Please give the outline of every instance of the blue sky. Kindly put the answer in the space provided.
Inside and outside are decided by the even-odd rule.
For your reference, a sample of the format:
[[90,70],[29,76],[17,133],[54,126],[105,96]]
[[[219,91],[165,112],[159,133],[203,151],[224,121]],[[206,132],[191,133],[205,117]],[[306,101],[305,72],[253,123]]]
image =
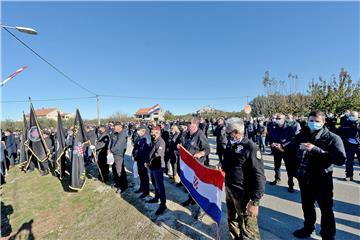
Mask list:
[[[207,104],[228,111],[240,111],[246,103],[246,94],[253,97],[264,93],[261,81],[265,71],[270,71],[270,75],[279,80],[286,80],[289,72],[299,75],[298,91],[303,91],[311,80],[321,75],[327,78],[339,72],[341,67],[347,68],[354,80],[359,80],[359,2],[86,2],[2,2],[1,16],[3,24],[33,27],[40,33],[36,36],[13,32],[20,38],[68,75],[94,92],[101,94],[142,97],[179,98],[211,98],[238,97],[238,99],[204,100],[170,100],[107,98],[100,98],[100,115],[106,117],[117,111],[132,114],[140,107],[149,107],[157,103],[176,114],[192,112]],[[25,100],[30,96],[34,99],[84,97],[92,95],[72,84],[48,66],[6,32],[2,30],[2,61],[1,65],[2,79],[24,65],[29,67],[2,88],[2,100]],[[75,112],[76,107],[80,108],[83,118],[96,118],[96,99],[80,100],[48,102],[34,102],[35,108],[46,107],[58,107],[67,112]],[[3,103],[2,108],[2,119],[21,119],[21,111],[28,111],[28,103]]]

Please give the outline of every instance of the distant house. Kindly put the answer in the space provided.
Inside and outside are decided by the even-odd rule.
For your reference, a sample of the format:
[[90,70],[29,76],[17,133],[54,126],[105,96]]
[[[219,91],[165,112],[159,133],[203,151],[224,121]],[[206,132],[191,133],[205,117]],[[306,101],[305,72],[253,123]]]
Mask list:
[[209,106],[206,106],[196,111],[196,114],[199,115],[203,114],[210,113],[218,112],[220,110],[218,110],[213,107]]
[[145,120],[162,121],[164,120],[165,111],[163,110],[159,104],[157,104],[149,108],[141,108],[135,113],[135,117],[141,119]]
[[[40,109],[35,109],[35,115],[36,115],[38,119],[51,119],[56,120],[57,118],[57,112],[59,111],[62,118],[62,119],[67,120],[74,116],[70,113],[66,113],[61,111],[60,109],[56,108],[42,108]],[[29,114],[25,115],[28,117],[29,117]]]

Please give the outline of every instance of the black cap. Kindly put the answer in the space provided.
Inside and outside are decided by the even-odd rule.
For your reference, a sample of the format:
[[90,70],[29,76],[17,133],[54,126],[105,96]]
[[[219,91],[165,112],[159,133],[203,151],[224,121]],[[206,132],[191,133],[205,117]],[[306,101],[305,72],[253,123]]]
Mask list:
[[136,129],[139,130],[143,129],[147,130],[148,128],[144,125],[143,124],[141,125]]

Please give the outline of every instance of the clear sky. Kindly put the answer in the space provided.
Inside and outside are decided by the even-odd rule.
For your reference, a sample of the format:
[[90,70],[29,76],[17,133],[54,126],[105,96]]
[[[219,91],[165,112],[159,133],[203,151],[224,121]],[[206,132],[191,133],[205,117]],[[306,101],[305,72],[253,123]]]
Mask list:
[[[223,98],[219,100],[186,100],[107,98],[100,98],[100,115],[105,118],[118,111],[132,115],[139,107],[149,107],[157,103],[176,114],[192,112],[207,104],[228,111],[240,111],[246,103],[246,94],[253,97],[265,93],[261,83],[265,71],[269,70],[271,76],[279,80],[286,80],[289,72],[299,75],[298,91],[304,91],[309,81],[322,75],[326,78],[339,73],[341,67],[347,68],[354,80],[359,80],[359,2],[135,2],[2,2],[2,24],[32,27],[40,33],[36,36],[13,32],[44,57],[71,77],[94,92],[101,94],[143,97],[176,98]],[[1,70],[3,79],[22,66],[29,67],[2,88],[2,100],[25,100],[30,96],[34,99],[84,97],[91,95],[70,82],[43,62],[6,32],[2,30],[2,57]],[[46,102],[34,102],[34,107],[58,107],[64,111],[75,113],[75,107],[80,108],[83,118],[96,118],[96,103],[95,99]],[[21,111],[28,111],[28,103],[3,103],[2,108],[2,119],[21,119]],[[223,99],[225,97],[238,97],[238,99]]]

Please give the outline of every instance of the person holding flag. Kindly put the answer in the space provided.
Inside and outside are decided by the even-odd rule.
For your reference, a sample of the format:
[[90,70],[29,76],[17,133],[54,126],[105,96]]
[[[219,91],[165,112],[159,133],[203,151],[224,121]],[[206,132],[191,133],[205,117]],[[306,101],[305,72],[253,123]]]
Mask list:
[[226,121],[226,131],[229,136],[229,140],[226,149],[223,162],[219,166],[225,173],[225,181],[226,203],[228,211],[228,223],[230,234],[233,239],[260,239],[258,223],[257,219],[259,208],[259,203],[264,193],[266,180],[264,173],[264,167],[261,153],[256,145],[244,135],[244,123],[242,119],[238,118],[231,118]]
[[55,172],[58,176],[60,180],[62,179],[65,173],[65,167],[66,157],[65,153],[67,149],[67,148],[65,140],[64,128],[63,128],[61,116],[59,111],[58,110],[57,123],[56,137],[55,146],[55,159],[54,163],[55,167]]

